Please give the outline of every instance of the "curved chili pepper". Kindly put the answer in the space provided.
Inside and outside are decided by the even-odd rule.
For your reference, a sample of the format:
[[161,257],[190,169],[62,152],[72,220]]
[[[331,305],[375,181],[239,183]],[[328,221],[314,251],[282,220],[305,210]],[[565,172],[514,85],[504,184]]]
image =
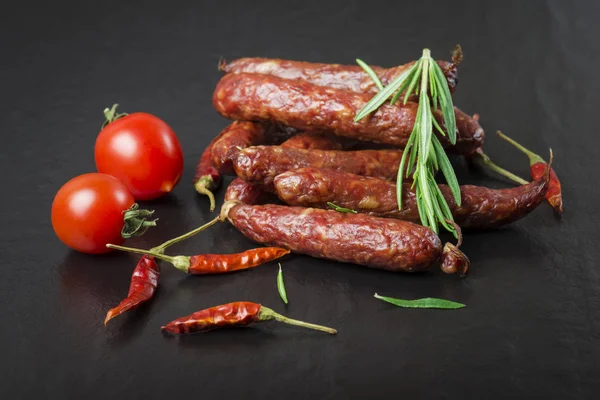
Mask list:
[[215,143],[224,135],[229,131],[231,125],[221,131],[209,144],[203,152],[196,166],[194,178],[193,182],[195,190],[199,193],[208,196],[210,203],[210,211],[214,211],[216,204],[213,191],[217,189],[221,182],[221,176],[217,168],[213,165],[212,156],[212,149]]
[[245,326],[250,324],[274,319],[284,323],[321,331],[332,334],[336,334],[337,330],[327,327],[313,324],[288,318],[272,310],[257,303],[242,301],[216,306],[196,312],[188,316],[179,318],[161,327],[162,331],[177,335],[204,332],[220,328],[231,327]]
[[[132,277],[128,296],[117,306],[108,311],[104,323],[105,325],[113,318],[132,309],[136,308],[143,303],[151,299],[155,293],[160,275],[160,270],[154,256],[145,254],[140,259],[134,270]],[[218,222],[220,218],[216,218],[208,223],[185,234],[167,241],[151,250],[152,254],[162,254],[166,248],[196,234]]]
[[225,273],[252,268],[270,261],[274,260],[290,253],[290,250],[277,247],[265,247],[248,250],[240,253],[230,254],[204,254],[192,256],[170,256],[145,250],[114,245],[106,245],[111,248],[131,252],[147,255],[166,261],[174,265],[178,269],[186,273],[195,275],[210,274],[218,274]]
[[[514,140],[503,134],[502,132],[498,131],[497,133],[500,137],[520,150],[528,156],[530,164],[530,172],[533,179],[536,180],[543,176],[548,164],[545,161],[542,157],[526,148]],[[562,191],[560,182],[553,168],[550,168],[550,182],[548,191],[546,195],[546,199],[551,206],[561,215],[563,211],[562,202]]]
[[160,269],[153,257],[147,255],[143,255],[138,262],[133,273],[129,290],[127,297],[123,300],[115,307],[109,310],[104,321],[105,325],[113,318],[128,311],[137,307],[151,298],[155,293],[160,275]]

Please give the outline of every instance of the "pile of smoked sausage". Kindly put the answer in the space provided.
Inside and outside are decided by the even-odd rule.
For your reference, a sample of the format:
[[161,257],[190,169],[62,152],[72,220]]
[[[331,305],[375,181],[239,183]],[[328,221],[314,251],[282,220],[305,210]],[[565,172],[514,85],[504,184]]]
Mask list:
[[[354,117],[379,89],[361,67],[255,58],[246,58],[219,65],[224,74],[213,93],[213,105],[221,115],[234,121],[219,134],[205,150],[197,166],[194,184],[197,191],[210,197],[212,210],[215,206],[212,192],[220,186],[221,174],[237,175],[227,189],[220,217],[229,221],[247,238],[262,244],[287,248],[295,253],[393,271],[424,271],[439,261],[443,272],[466,274],[469,259],[454,245],[448,243],[444,246],[436,233],[421,225],[415,196],[410,183],[404,184],[401,210],[397,206],[395,180],[403,150],[412,131],[418,106],[416,99],[383,105],[371,116],[356,122]],[[485,229],[505,225],[521,218],[542,203],[550,182],[547,174],[528,184],[513,188],[498,190],[469,185],[461,186],[462,205],[457,205],[448,186],[439,185],[458,226],[464,229]],[[483,146],[484,132],[477,120],[455,107],[457,142],[452,146],[444,136],[438,136],[447,152],[470,156]],[[389,69],[374,67],[383,84],[388,84],[413,64],[409,63]],[[448,62],[438,62],[453,92],[458,82],[456,64]],[[332,209],[328,203],[357,212],[340,212]],[[443,128],[443,119],[440,113],[433,116]]]

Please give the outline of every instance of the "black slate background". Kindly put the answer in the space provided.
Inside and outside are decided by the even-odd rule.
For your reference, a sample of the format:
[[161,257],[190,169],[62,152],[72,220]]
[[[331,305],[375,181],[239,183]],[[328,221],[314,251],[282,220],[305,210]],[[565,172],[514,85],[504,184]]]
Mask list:
[[[598,142],[599,2],[397,2],[351,1],[287,2],[105,1],[101,2],[19,2],[3,7],[0,26],[0,105],[1,253],[0,300],[0,397],[13,399],[45,395],[54,398],[447,398],[592,398],[599,392],[600,286],[597,216],[600,209]],[[50,223],[50,204],[57,189],[71,177],[94,170],[93,147],[105,107],[119,101],[124,111],[150,111],[167,121],[179,135],[186,156],[183,180],[170,196],[153,203],[162,226],[130,244],[150,247],[212,218],[205,199],[195,195],[190,184],[195,163],[205,145],[228,123],[211,108],[211,93],[220,76],[216,66],[220,57],[260,56],[352,64],[357,56],[370,63],[389,66],[418,58],[423,47],[430,47],[435,58],[445,58],[457,42],[465,51],[455,103],[469,113],[479,112],[487,133],[486,150],[497,162],[527,177],[527,159],[493,134],[499,128],[545,156],[549,146],[555,150],[555,164],[564,185],[565,217],[559,222],[545,205],[515,225],[502,230],[467,235],[464,249],[473,262],[469,277],[462,281],[436,271],[418,276],[398,275],[295,255],[283,262],[290,306],[283,306],[275,289],[276,264],[228,276],[191,278],[165,266],[157,298],[150,304],[103,327],[104,314],[126,294],[135,257],[122,254],[94,257],[71,252],[55,238]],[[158,327],[174,318],[213,305],[238,300],[256,300],[290,316],[339,328],[338,337],[272,324],[177,339],[162,335]],[[252,245],[230,226],[223,224],[173,249],[176,253],[236,252]],[[469,307],[459,311],[401,310],[372,298],[375,292],[404,298],[439,297],[465,302]],[[509,184],[481,171],[469,171],[458,157],[454,162],[461,182],[503,187]]]

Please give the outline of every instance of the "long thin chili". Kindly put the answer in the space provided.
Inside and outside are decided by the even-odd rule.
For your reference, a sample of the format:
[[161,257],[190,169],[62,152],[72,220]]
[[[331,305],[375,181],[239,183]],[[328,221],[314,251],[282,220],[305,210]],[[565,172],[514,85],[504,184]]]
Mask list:
[[[530,164],[530,172],[533,179],[536,180],[542,176],[546,170],[547,164],[545,160],[542,157],[526,148],[514,140],[499,131],[496,133],[503,139],[508,142],[528,156]],[[550,168],[550,183],[548,191],[546,195],[546,199],[551,206],[561,215],[563,211],[562,196],[561,184],[553,168]]]
[[240,301],[212,307],[194,313],[190,315],[179,318],[161,327],[162,331],[177,335],[187,334],[208,331],[221,328],[244,326],[254,323],[271,320],[276,320],[283,323],[321,331],[332,334],[337,334],[336,330],[331,328],[288,318],[278,313],[271,309],[256,303],[244,301]]
[[120,246],[109,244],[109,248],[151,256],[161,260],[166,261],[172,264],[178,269],[186,273],[198,275],[203,274],[218,274],[225,273],[252,268],[270,261],[274,260],[290,253],[290,250],[277,247],[267,247],[251,249],[240,253],[228,254],[205,254],[190,256],[170,256],[141,249]]

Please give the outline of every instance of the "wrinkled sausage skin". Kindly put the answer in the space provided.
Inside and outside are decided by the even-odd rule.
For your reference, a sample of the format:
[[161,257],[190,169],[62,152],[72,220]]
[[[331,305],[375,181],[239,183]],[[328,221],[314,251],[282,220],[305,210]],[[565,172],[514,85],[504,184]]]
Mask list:
[[[252,146],[262,144],[278,144],[289,139],[294,137],[299,131],[294,128],[279,126],[267,123],[263,124],[254,122],[244,121],[235,121],[223,130],[211,145],[211,159],[212,163],[218,170],[222,174],[234,174],[233,162],[240,150]],[[311,135],[311,133],[306,133],[303,135]]]
[[[357,113],[373,96],[366,93],[358,93],[319,86],[297,80],[289,80],[267,75],[241,73],[225,75],[216,87],[213,97],[213,104],[217,111],[226,118],[266,122],[272,121],[299,129],[314,129],[332,132],[337,135],[370,142],[393,145],[401,148],[405,147],[414,125],[418,104],[410,101],[405,104],[398,102],[393,105],[386,103],[380,106],[375,112],[359,121],[353,121]],[[483,144],[484,133],[477,121],[455,108],[457,123],[457,143],[452,147],[446,137],[436,132],[442,144],[451,151],[462,154],[470,154]],[[433,115],[444,129],[442,113],[438,109]]]
[[[360,176],[337,171],[314,168],[306,168],[287,172],[277,176],[274,181],[275,191],[279,198],[289,205],[310,207],[329,208],[326,202],[332,202],[339,206],[376,216],[395,218],[419,223],[420,219],[414,192],[409,183],[403,184],[402,209],[398,209],[395,184],[385,180]],[[461,206],[457,206],[450,189],[447,185],[439,185],[441,191],[448,204],[457,224],[466,229],[484,229],[498,227],[519,220],[541,204],[548,189],[548,179],[547,175],[535,181],[518,187],[499,190],[470,185],[461,185]]]
[[292,137],[281,144],[281,147],[287,148],[304,149],[335,150],[342,150],[353,145],[352,141],[344,140],[344,138],[336,138],[324,133],[312,132],[307,132],[303,133],[300,133]]
[[227,218],[244,236],[258,243],[287,248],[294,252],[337,261],[352,263],[397,272],[413,272],[427,270],[440,256],[442,248],[441,242],[437,235],[429,229],[409,222],[392,219],[374,217],[362,214],[349,214],[310,208],[269,205],[258,206],[254,205],[237,204],[227,210]]
[[[236,200],[246,204],[263,204],[276,202],[279,200],[273,194],[265,191],[262,186],[250,184],[238,177],[231,182],[228,187],[225,194],[225,201]],[[305,132],[293,136],[281,144],[282,147],[304,149],[341,150],[348,144],[334,136],[315,132]]]
[[234,173],[233,162],[240,150],[247,147],[259,144],[264,144],[266,140],[265,135],[267,131],[266,125],[258,123],[243,121],[234,121],[224,132],[214,144],[212,150],[212,158],[213,164],[221,173],[230,175]]
[[[359,65],[352,65],[329,64],[262,58],[241,58],[228,63],[222,62],[218,68],[227,73],[253,73],[277,76],[281,78],[302,80],[316,85],[357,92],[374,93],[379,90],[373,81]],[[380,79],[384,86],[391,82],[405,71],[414,65],[414,61],[406,64],[390,68],[384,68],[376,66],[371,67]],[[454,91],[458,82],[456,64],[444,61],[436,61],[447,79],[450,90]]]
[[225,195],[224,200],[227,201],[235,200],[245,204],[253,205],[258,204],[272,203],[277,201],[277,198],[271,193],[266,191],[260,186],[249,184],[240,178],[236,178],[228,185]]
[[392,179],[396,177],[402,154],[400,150],[362,150],[356,151],[312,150],[287,148],[279,146],[255,146],[243,150],[238,155],[234,163],[236,174],[247,182],[262,185],[268,190],[272,190],[272,183],[275,176],[287,171],[311,166],[321,168],[329,168],[361,175]]

